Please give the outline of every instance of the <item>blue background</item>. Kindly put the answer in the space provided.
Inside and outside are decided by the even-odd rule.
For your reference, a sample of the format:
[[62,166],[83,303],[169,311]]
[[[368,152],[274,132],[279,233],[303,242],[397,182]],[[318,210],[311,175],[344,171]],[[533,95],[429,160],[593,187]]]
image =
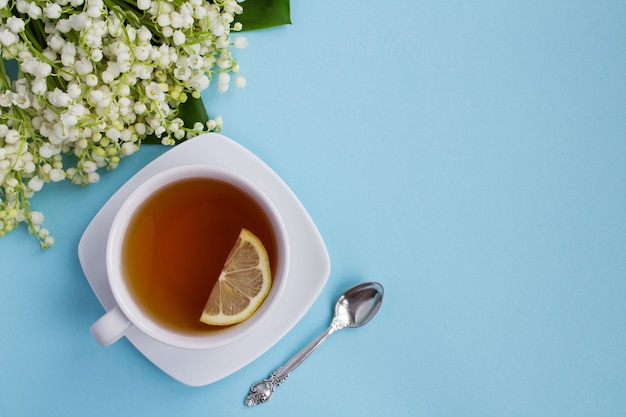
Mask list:
[[[81,234],[101,205],[132,175],[167,149],[148,145],[92,186],[81,188],[66,183],[47,185],[33,200],[34,208],[43,211],[57,244],[43,252],[23,227],[0,239],[0,414],[10,416],[144,416],[333,416],[413,415],[421,416],[625,416],[626,407],[626,1],[359,1],[292,1],[292,25],[248,34],[250,48],[236,52],[249,85],[220,95],[212,89],[204,94],[208,111],[225,119],[224,134],[252,150],[283,177],[311,213],[327,245],[333,266],[328,284],[309,312],[277,345],[250,365],[212,385],[194,389],[178,383],[155,367],[124,340],[106,349],[95,345],[88,328],[103,312],[80,269],[76,249]],[[249,385],[281,364],[328,325],[334,300],[345,288],[364,280],[380,280],[387,292],[379,315],[364,328],[339,332],[288,378],[268,404],[248,410],[242,403]]]

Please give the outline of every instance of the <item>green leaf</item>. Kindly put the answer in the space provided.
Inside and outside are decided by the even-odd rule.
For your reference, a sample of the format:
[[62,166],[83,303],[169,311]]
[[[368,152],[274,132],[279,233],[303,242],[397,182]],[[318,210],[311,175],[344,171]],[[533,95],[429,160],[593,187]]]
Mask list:
[[[184,126],[190,128],[197,122],[206,123],[209,119],[205,106],[201,98],[195,98],[191,97],[185,102],[179,105],[179,116],[184,122]],[[142,140],[142,144],[161,144],[161,140],[154,135],[150,135]]]
[[184,122],[184,126],[188,127],[192,127],[194,123],[199,122],[204,123],[208,121],[209,119],[205,106],[201,98],[196,98],[190,97],[186,102],[182,103],[179,107],[179,116]]
[[148,144],[152,145],[157,144],[161,144],[161,141],[154,135],[152,134],[148,136],[141,140],[141,145]]
[[287,24],[291,24],[290,13],[290,4],[289,0],[247,0],[241,3],[243,10],[242,14],[236,16],[235,20],[243,24],[243,31],[249,31],[263,29]]

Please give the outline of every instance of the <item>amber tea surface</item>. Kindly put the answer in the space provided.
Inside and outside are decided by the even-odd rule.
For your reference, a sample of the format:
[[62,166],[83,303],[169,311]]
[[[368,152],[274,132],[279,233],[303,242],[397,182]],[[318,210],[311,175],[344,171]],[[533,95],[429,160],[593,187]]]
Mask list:
[[249,195],[237,187],[221,180],[206,178],[191,178],[177,181],[163,187],[146,200],[134,215],[124,238],[122,262],[127,284],[131,293],[139,305],[155,320],[174,331],[193,334],[214,332],[223,330],[198,321],[208,297],[219,275],[229,252],[236,241],[241,229],[246,228],[258,236],[267,250],[273,275],[278,260],[276,237],[269,219],[259,204]]

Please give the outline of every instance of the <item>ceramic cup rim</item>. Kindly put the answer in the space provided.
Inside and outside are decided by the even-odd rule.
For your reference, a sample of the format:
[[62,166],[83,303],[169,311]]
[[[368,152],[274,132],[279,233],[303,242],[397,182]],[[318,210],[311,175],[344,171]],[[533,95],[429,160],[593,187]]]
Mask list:
[[[289,241],[285,225],[280,213],[268,195],[254,182],[248,177],[224,167],[206,164],[186,164],[167,169],[152,176],[137,186],[123,203],[114,218],[108,236],[106,250],[106,267],[109,284],[117,304],[128,320],[136,327],[151,338],[171,346],[186,349],[209,349],[231,344],[250,334],[269,316],[281,298],[287,282],[289,266]],[[271,290],[264,302],[249,319],[214,334],[202,335],[191,335],[177,332],[160,324],[143,311],[134,300],[123,276],[121,265],[123,237],[135,212],[147,198],[163,187],[179,180],[198,177],[218,179],[236,186],[254,199],[262,208],[270,221],[275,233],[279,255]]]

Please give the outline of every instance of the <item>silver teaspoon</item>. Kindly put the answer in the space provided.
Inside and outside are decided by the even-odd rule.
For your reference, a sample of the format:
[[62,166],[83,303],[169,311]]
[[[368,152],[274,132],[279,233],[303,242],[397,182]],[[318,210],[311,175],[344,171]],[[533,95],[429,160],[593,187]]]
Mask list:
[[381,284],[374,282],[366,282],[350,288],[339,297],[335,305],[335,313],[329,328],[311,342],[281,367],[277,369],[266,379],[255,383],[251,387],[245,401],[246,406],[254,406],[267,401],[275,390],[289,375],[299,365],[334,332],[346,327],[353,328],[359,327],[369,322],[379,310],[383,299],[384,290]]

